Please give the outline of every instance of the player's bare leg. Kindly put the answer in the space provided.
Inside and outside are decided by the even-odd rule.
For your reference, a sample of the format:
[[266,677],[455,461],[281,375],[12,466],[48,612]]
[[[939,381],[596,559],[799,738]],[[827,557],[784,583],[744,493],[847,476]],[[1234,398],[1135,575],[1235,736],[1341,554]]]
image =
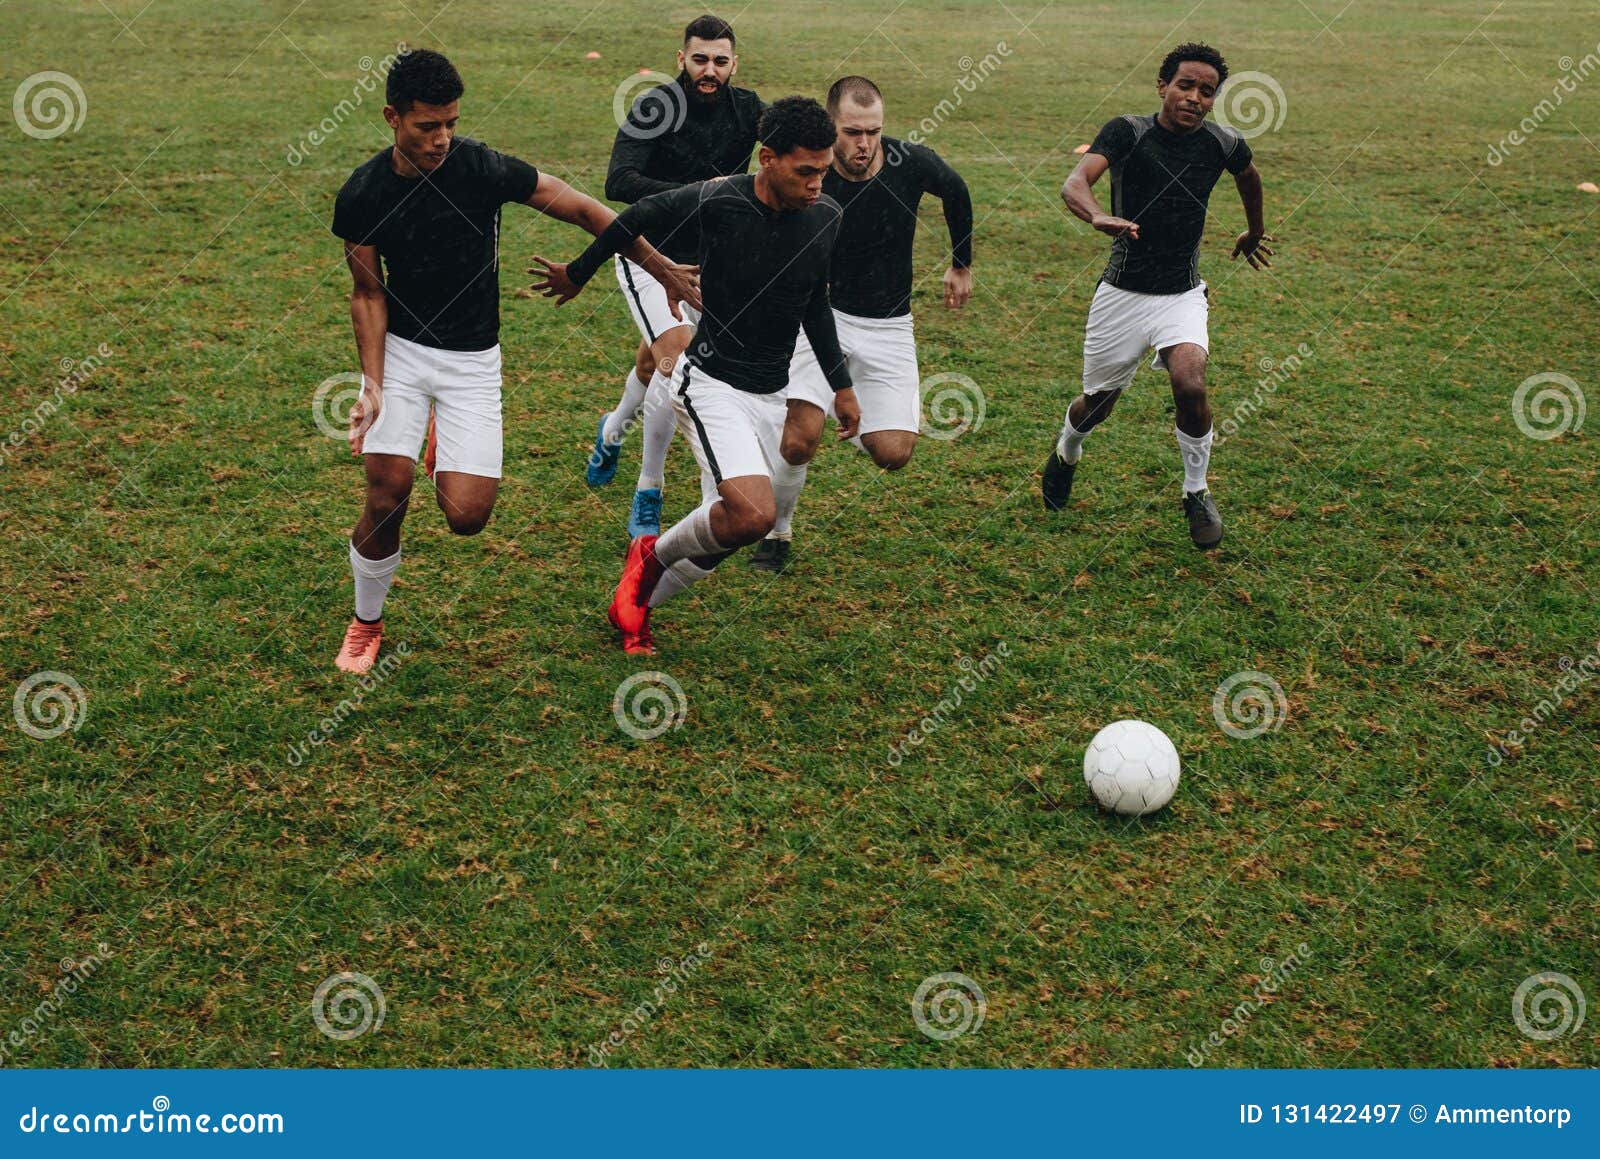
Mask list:
[[649,384],[655,368],[655,361],[649,344],[641,339],[636,352],[636,357],[617,407],[602,417],[597,430],[595,443],[586,465],[586,482],[591,486],[605,486],[614,478],[619,462],[621,445],[629,429],[635,422],[644,404]]
[[648,348],[654,369],[645,398],[642,423],[643,429],[640,472],[630,513],[628,531],[631,538],[659,534],[662,498],[661,492],[666,456],[677,423],[671,400],[670,379],[694,332],[693,326],[674,326],[662,334]]
[[1091,431],[1108,417],[1122,391],[1107,390],[1091,394],[1080,394],[1068,408],[1063,429],[1045,465],[1042,484],[1042,498],[1047,510],[1056,511],[1064,509],[1069,500],[1076,466],[1081,456],[1083,442]]
[[918,436],[916,432],[896,430],[880,430],[861,435],[862,444],[877,466],[884,470],[893,471],[901,469],[910,462]]
[[1160,351],[1161,357],[1169,372],[1176,412],[1176,437],[1184,464],[1183,505],[1194,544],[1203,551],[1216,547],[1223,537],[1223,523],[1208,489],[1207,474],[1213,437],[1212,421],[1205,381],[1207,354],[1205,348],[1193,343],[1181,343]]
[[365,454],[366,495],[363,510],[351,536],[350,559],[354,575],[356,611],[336,660],[338,669],[352,673],[365,673],[375,661],[381,645],[383,605],[400,561],[400,530],[408,507],[416,465],[414,460],[401,455]]
[[451,531],[460,536],[476,535],[488,522],[496,502],[499,479],[453,471],[439,471],[434,477],[436,500],[439,507],[444,513]]
[[824,427],[825,415],[822,409],[809,401],[792,399],[787,402],[785,422],[780,447],[781,462],[775,464],[771,485],[775,502],[774,523],[770,533],[758,546],[749,561],[752,568],[780,575],[787,568],[791,550],[792,522],[799,496],[805,484],[808,464],[817,453]]

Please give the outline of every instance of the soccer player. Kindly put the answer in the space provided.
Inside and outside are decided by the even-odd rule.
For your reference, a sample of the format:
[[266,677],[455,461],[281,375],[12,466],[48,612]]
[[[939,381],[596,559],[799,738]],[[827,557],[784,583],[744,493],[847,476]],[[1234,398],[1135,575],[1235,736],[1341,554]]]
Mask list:
[[[641,94],[615,137],[605,188],[606,198],[630,204],[652,194],[722,176],[747,172],[764,105],[755,92],[730,84],[738,68],[734,31],[726,21],[704,14],[685,28],[677,80]],[[641,465],[628,524],[629,536],[659,533],[664,465],[675,422],[669,387],[672,370],[688,344],[694,318],[678,319],[669,312],[662,288],[636,264],[619,254],[615,261],[616,276],[642,338],[618,406],[602,419],[586,470],[586,481],[593,486],[607,485],[615,475],[625,431],[643,404]],[[682,228],[653,234],[650,240],[675,261],[687,261],[696,252],[697,240],[692,223]]]
[[[944,302],[951,309],[961,309],[971,294],[973,209],[963,178],[928,147],[882,136],[885,106],[879,87],[863,76],[848,76],[832,84],[826,104],[838,130],[823,191],[843,208],[843,221],[830,270],[830,295],[837,331],[861,408],[859,441],[880,468],[897,471],[911,459],[921,420],[919,378],[910,307],[913,276],[913,248],[919,202],[924,192],[940,197],[950,238],[951,262],[943,277]],[[778,574],[786,569],[791,548],[793,514],[833,399],[809,346],[801,339],[791,373],[784,435],[773,477],[776,510],[773,530],[752,555],[750,566]]]
[[702,314],[693,339],[672,378],[676,416],[701,468],[702,505],[658,536],[646,534],[633,539],[608,613],[628,652],[653,652],[650,610],[704,578],[737,548],[759,541],[772,527],[775,512],[771,478],[786,414],[784,394],[798,334],[802,326],[833,391],[841,436],[855,435],[860,415],[828,302],[828,266],[841,219],[841,208],[821,191],[835,139],[834,125],[822,105],[805,97],[788,97],[774,103],[761,118],[759,171],[652,195],[631,206],[575,261],[565,267],[534,258],[550,272],[540,288],[562,303],[578,293],[604,260],[639,236],[660,236],[688,222],[698,226]]
[[[1253,268],[1267,268],[1272,251],[1263,223],[1262,182],[1248,145],[1235,131],[1206,120],[1229,70],[1222,56],[1211,46],[1187,42],[1167,54],[1158,71],[1159,111],[1153,116],[1126,115],[1107,122],[1064,185],[1062,196],[1070,212],[1114,239],[1110,259],[1092,300],[1084,342],[1083,393],[1069,405],[1060,435],[1043,471],[1042,497],[1051,512],[1066,507],[1085,438],[1108,415],[1149,349],[1155,349],[1154,366],[1168,371],[1176,409],[1176,437],[1184,464],[1183,504],[1193,543],[1203,551],[1219,545],[1224,525],[1208,489],[1207,474],[1213,435],[1206,381],[1208,291],[1197,270],[1209,195],[1224,171],[1233,174],[1248,224],[1236,240],[1231,257],[1244,256]],[[1090,187],[1110,168],[1112,213],[1103,212]]]
[[[381,645],[383,605],[400,561],[400,529],[411,492],[417,454],[434,409],[437,437],[436,499],[453,533],[473,536],[485,526],[492,512],[502,468],[501,352],[498,343],[498,239],[501,205],[516,201],[598,235],[612,223],[614,211],[528,164],[456,133],[463,82],[451,62],[436,52],[417,48],[398,59],[387,76],[384,114],[394,141],[354,171],[338,194],[332,221],[353,278],[351,314],[364,384],[350,415],[349,444],[364,459],[366,503],[352,535],[348,557],[354,574],[355,614],[335,663],[340,670],[359,673],[371,668]],[[675,298],[694,302],[693,271],[674,265],[640,239],[632,255],[671,288]]]

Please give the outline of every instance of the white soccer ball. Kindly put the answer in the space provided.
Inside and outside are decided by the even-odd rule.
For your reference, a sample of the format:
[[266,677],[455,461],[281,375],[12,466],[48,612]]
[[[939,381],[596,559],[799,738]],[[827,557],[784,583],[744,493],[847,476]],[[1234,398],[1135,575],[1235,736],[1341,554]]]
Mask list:
[[1179,781],[1180,759],[1173,743],[1159,728],[1142,720],[1119,720],[1102,728],[1091,741],[1084,755],[1084,780],[1103,808],[1122,815],[1143,815],[1157,811],[1166,805],[1174,795]]

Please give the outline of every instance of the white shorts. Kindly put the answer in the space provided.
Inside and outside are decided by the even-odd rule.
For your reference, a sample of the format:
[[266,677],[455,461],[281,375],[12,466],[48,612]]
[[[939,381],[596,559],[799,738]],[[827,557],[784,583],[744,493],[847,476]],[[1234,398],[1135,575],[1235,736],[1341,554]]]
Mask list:
[[[921,431],[920,385],[911,314],[888,318],[868,318],[834,311],[835,324],[861,412],[860,434],[884,430]],[[803,331],[798,337],[786,394],[787,399],[812,403],[834,418],[833,392]]]
[[680,303],[681,320],[673,317],[668,307],[666,292],[660,283],[641,267],[619,254],[614,261],[617,280],[641,335],[647,343],[652,344],[670,329],[681,326],[693,326],[698,323],[701,314],[686,303]]
[[1151,365],[1158,369],[1164,366],[1159,351],[1181,343],[1191,343],[1208,350],[1208,303],[1205,283],[1180,294],[1150,294],[1124,290],[1102,281],[1094,294],[1086,326],[1084,345],[1083,388],[1085,394],[1124,389],[1132,382],[1142,358],[1153,348],[1157,353]]
[[436,469],[492,478],[501,477],[503,456],[501,376],[501,351],[498,345],[482,351],[466,352],[437,349],[392,335],[386,333],[382,401],[379,414],[364,438],[363,453],[400,455],[415,461],[425,439],[431,406],[434,412],[437,443]]
[[757,394],[741,390],[706,373],[686,359],[681,359],[671,381],[678,428],[688,440],[700,465],[703,502],[716,498],[718,486],[727,479],[756,475],[771,476],[779,455],[786,410],[784,393]]

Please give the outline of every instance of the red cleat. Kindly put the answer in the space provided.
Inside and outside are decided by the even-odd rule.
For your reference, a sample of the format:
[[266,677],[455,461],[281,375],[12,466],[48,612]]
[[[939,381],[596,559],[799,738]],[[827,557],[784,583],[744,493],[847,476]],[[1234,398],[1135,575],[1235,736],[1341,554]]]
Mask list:
[[649,623],[650,609],[648,605],[643,608],[644,616],[643,627],[638,633],[623,633],[623,650],[626,654],[645,655],[655,655],[655,647]]
[[424,467],[426,475],[431,479],[435,475],[437,455],[437,440],[434,417],[430,414],[424,457]]
[[640,536],[631,541],[625,560],[623,571],[608,612],[609,622],[626,636],[636,636],[648,630],[648,592],[654,588],[662,570],[654,555],[655,536]]

